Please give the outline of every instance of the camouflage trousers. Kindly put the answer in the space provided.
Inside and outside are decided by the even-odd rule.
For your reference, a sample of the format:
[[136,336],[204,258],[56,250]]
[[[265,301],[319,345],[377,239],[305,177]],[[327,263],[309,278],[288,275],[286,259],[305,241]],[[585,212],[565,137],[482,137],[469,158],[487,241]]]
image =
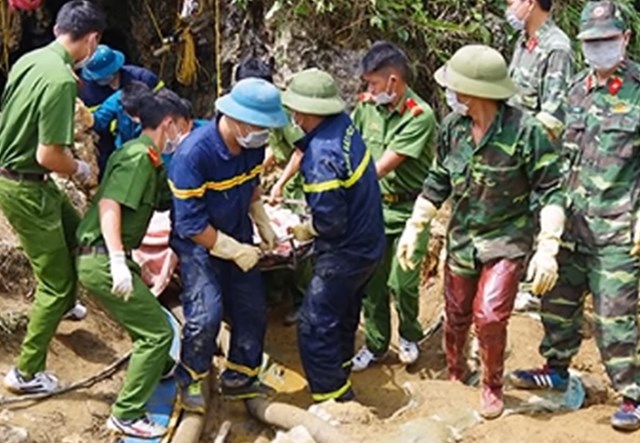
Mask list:
[[595,338],[608,375],[615,389],[636,401],[640,400],[640,357],[638,353],[638,287],[640,276],[640,260],[629,255],[630,246],[609,246],[600,248],[597,252],[580,252],[561,249],[558,257],[559,271],[559,281],[555,288],[543,297],[541,313],[545,334],[539,351],[547,360],[550,367],[568,367],[572,357],[577,354],[582,340],[581,330],[584,316],[584,301],[587,293],[592,293],[595,315]]

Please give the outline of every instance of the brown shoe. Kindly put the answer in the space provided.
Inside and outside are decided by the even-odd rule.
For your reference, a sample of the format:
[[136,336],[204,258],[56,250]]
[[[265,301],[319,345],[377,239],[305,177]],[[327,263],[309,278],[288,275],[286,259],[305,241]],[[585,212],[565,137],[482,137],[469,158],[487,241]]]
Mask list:
[[503,392],[501,388],[493,388],[486,386],[482,388],[481,407],[480,415],[487,420],[495,419],[501,416],[504,410]]

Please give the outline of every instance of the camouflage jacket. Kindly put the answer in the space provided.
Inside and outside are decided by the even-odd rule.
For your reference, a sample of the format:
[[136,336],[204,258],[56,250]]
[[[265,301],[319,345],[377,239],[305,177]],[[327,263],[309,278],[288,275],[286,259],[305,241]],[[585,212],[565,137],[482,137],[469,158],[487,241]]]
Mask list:
[[560,186],[559,155],[553,147],[542,125],[530,115],[518,109],[502,103],[495,120],[478,146],[472,139],[472,122],[470,118],[452,114],[447,117],[440,132],[436,160],[423,186],[423,196],[438,207],[451,196],[453,208],[448,233],[448,251],[451,265],[456,273],[473,275],[479,272],[479,265],[498,258],[521,258],[530,252],[534,234],[534,216],[532,212],[530,199],[539,198],[541,204],[564,204]]
[[599,85],[594,74],[588,70],[577,76],[569,90],[567,98],[567,126],[563,140],[563,154],[567,157],[570,168],[565,185],[567,190],[570,219],[567,238],[586,248],[610,245],[630,245],[632,241],[632,227],[639,205],[640,181],[640,65],[626,60],[605,85]]
[[517,41],[509,69],[510,76],[518,89],[518,93],[510,100],[510,104],[521,108],[530,112],[540,120],[547,129],[556,137],[560,136],[563,129],[564,115],[564,104],[566,93],[572,74],[572,60],[571,43],[566,34],[549,18],[537,32],[535,36],[529,37],[523,32]]

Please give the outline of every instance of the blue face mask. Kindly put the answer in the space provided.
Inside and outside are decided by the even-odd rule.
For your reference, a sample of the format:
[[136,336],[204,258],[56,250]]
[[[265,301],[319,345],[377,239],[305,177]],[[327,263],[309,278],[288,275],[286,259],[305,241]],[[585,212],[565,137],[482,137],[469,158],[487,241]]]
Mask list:
[[269,136],[269,130],[266,129],[262,130],[249,132],[246,136],[237,136],[236,139],[240,146],[246,149],[256,149],[261,148],[267,145]]

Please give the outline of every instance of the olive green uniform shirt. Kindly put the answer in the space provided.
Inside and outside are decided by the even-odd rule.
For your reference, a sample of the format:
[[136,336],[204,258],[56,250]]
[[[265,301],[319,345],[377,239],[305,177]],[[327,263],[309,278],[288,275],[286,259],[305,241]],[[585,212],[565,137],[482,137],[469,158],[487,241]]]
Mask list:
[[10,71],[7,84],[1,100],[0,133],[0,167],[23,173],[45,173],[49,172],[36,161],[36,152],[39,144],[66,146],[72,145],[74,134],[74,114],[77,89],[75,77],[72,70],[70,54],[58,43],[54,42],[47,46],[29,53],[19,59]]
[[171,201],[171,193],[169,189],[165,170],[161,160],[151,139],[144,134],[138,138],[128,142],[110,156],[104,177],[94,201],[78,229],[77,234],[79,244],[83,246],[92,246],[104,244],[100,223],[99,206],[100,199],[111,199],[121,204],[121,232],[123,245],[126,250],[132,250],[139,247],[146,232],[154,210],[168,209]]
[[379,161],[387,149],[407,157],[396,169],[380,180],[386,233],[391,235],[401,233],[407,220],[411,214],[414,201],[421,191],[423,183],[429,171],[435,152],[436,119],[431,107],[409,87],[397,107],[391,110],[386,106],[376,106],[370,94],[362,94],[353,114],[353,121],[363,138],[374,159]]

